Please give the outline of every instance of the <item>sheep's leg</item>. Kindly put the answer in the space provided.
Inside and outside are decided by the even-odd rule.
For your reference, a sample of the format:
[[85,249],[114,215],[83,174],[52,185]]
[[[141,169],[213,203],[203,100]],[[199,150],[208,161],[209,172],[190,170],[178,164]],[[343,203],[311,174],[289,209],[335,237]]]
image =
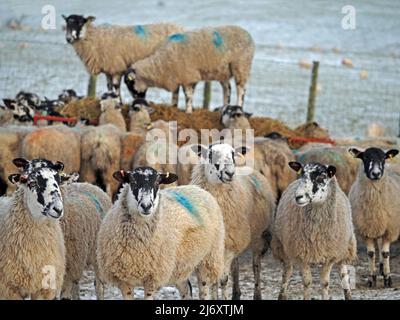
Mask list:
[[243,107],[245,94],[246,92],[245,85],[239,82],[238,82],[236,86],[237,90],[237,105]]
[[367,250],[369,262],[370,278],[368,282],[369,287],[376,287],[376,274],[375,255],[375,249],[374,240],[369,238],[367,239],[366,240]]
[[124,300],[134,300],[133,289],[131,285],[125,282],[119,284],[119,288],[123,297]]
[[157,289],[157,287],[152,278],[145,280],[143,286],[144,284],[144,299],[147,300],[154,300],[154,295]]
[[63,282],[63,284],[61,294],[61,299],[64,300],[69,300],[73,299],[73,282],[71,279],[65,278]]
[[193,111],[193,100],[194,86],[190,85],[189,86],[185,86],[183,87],[185,96],[186,106],[186,113],[192,113]]
[[384,239],[382,239],[382,247],[383,267],[384,288],[388,288],[392,287],[392,281],[390,273],[390,242]]
[[72,299],[75,300],[80,300],[80,290],[79,279],[78,281],[74,281],[73,283],[72,292]]
[[178,88],[173,92],[172,97],[172,101],[171,103],[173,107],[178,107],[179,97],[179,85]]
[[241,294],[241,292],[239,284],[239,274],[240,270],[239,265],[239,259],[237,256],[232,262],[231,267],[232,287],[232,300],[240,300]]
[[278,299],[281,300],[287,300],[288,297],[287,292],[288,286],[291,276],[293,272],[293,265],[289,262],[285,262],[284,264],[283,262],[283,267],[282,282],[280,291]]
[[209,295],[210,291],[209,289],[210,283],[207,282],[207,279],[206,275],[200,267],[199,267],[197,271],[198,284],[199,292],[199,299],[202,300],[209,300],[210,296]]
[[260,300],[262,299],[261,288],[261,283],[260,279],[261,273],[261,261],[262,253],[258,251],[254,252],[253,250],[253,266],[254,282],[255,280],[254,286],[254,290],[253,299],[256,300]]
[[325,300],[329,300],[329,289],[330,275],[333,264],[334,263],[327,263],[323,265],[321,269],[321,277],[322,295],[322,299]]
[[215,283],[211,286],[211,299],[214,300],[218,300],[218,283],[219,282]]
[[107,90],[110,92],[114,91],[113,90],[113,85],[112,76],[108,74],[106,74],[107,86]]
[[339,267],[339,273],[341,281],[342,286],[344,293],[345,300],[351,300],[352,298],[350,284],[350,279],[347,267],[348,266],[344,264],[340,264]]
[[231,88],[231,86],[229,80],[225,81],[221,81],[220,83],[223,89],[223,104],[226,105],[230,104]]
[[383,270],[383,265],[382,248],[382,239],[380,238],[375,240],[375,245],[378,251],[379,263],[379,275],[384,275]]
[[122,102],[122,98],[120,92],[121,75],[114,75],[112,78],[112,84],[115,92],[120,99],[121,104]]
[[301,270],[303,282],[304,290],[304,300],[309,300],[311,299],[311,295],[312,279],[311,268],[309,264],[304,263],[304,264],[301,265]]
[[192,298],[193,298],[192,293],[192,288],[191,284],[189,280],[185,280],[178,284],[176,286],[180,293],[181,299],[184,300],[188,300]]
[[100,280],[98,276],[96,274],[96,277],[94,281],[95,290],[96,294],[97,300],[104,300],[104,283]]

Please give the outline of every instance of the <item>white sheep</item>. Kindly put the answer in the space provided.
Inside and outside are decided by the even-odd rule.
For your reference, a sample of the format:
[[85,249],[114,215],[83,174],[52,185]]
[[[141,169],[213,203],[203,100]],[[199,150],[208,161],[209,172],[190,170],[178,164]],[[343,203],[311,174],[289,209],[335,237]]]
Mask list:
[[[105,73],[107,80],[107,87],[109,92],[114,89],[119,97],[120,95],[120,83],[122,75],[130,65],[153,54],[164,40],[170,35],[181,31],[184,29],[176,24],[167,23],[127,26],[93,26],[92,23],[96,18],[92,16],[84,17],[81,15],[71,15],[67,17],[62,15],[67,24],[66,31],[66,41],[72,45],[88,71],[92,75],[96,75],[100,73]],[[176,94],[173,99],[178,99]]]
[[154,112],[154,109],[150,108],[148,102],[144,99],[135,99],[129,107],[129,112],[130,122],[129,131],[139,135],[145,136],[150,129],[152,129],[150,114]]
[[126,123],[121,111],[121,105],[118,96],[113,92],[111,93],[107,93],[102,95],[100,102],[100,106],[101,112],[99,119],[99,125],[112,124],[121,130],[121,132],[126,132]]
[[229,103],[231,90],[229,82],[232,77],[235,79],[237,91],[237,105],[243,106],[245,91],[245,86],[249,77],[255,46],[251,35],[245,30],[237,26],[221,26],[204,28],[188,32],[174,34],[152,55],[133,64],[126,72],[124,80],[133,97],[143,96],[149,87],[159,87],[174,93],[182,85],[186,99],[186,112],[191,113],[194,88],[198,82],[215,80],[223,84],[224,104]]
[[63,234],[58,220],[63,214],[63,204],[59,185],[60,179],[59,172],[63,167],[61,163],[57,163],[51,168],[41,168],[33,170],[27,175],[14,174],[10,176],[10,180],[18,184],[17,189],[9,200],[9,206],[0,208],[5,211],[0,214],[0,299],[23,299],[29,297],[33,299],[52,299],[59,297],[65,270],[65,252]]
[[376,286],[375,241],[382,241],[382,254],[383,262],[380,270],[383,275],[384,283],[384,287],[392,287],[392,279],[390,273],[390,244],[399,239],[400,233],[400,164],[387,164],[386,161],[391,159],[399,153],[399,150],[393,149],[386,152],[378,148],[369,148],[364,151],[361,151],[355,148],[350,148],[349,151],[356,158],[362,160],[356,179],[350,189],[349,196],[352,208],[354,224],[357,232],[366,244],[368,253],[370,273],[369,286]]
[[144,286],[145,299],[152,299],[156,290],[167,284],[175,284],[180,291],[182,298],[189,298],[188,278],[196,270],[199,282],[200,299],[209,298],[209,286],[216,284],[222,275],[224,250],[224,228],[222,214],[217,202],[209,193],[195,186],[183,186],[159,191],[159,185],[175,182],[178,176],[171,173],[160,173],[149,167],[140,167],[132,171],[119,171],[114,173],[114,177],[123,184],[120,196],[106,216],[101,226],[98,239],[98,263],[103,281],[116,285],[120,289],[124,299],[133,299],[133,286]]
[[[211,193],[216,199],[223,212],[225,228],[225,253],[224,276],[221,282],[223,299],[227,298],[226,288],[232,261],[250,246],[253,256],[253,267],[255,280],[254,299],[261,299],[261,285],[260,281],[261,263],[261,257],[266,250],[262,235],[272,221],[275,208],[275,200],[270,185],[263,175],[246,167],[235,168],[235,153],[241,155],[247,152],[247,147],[240,147],[236,150],[231,146],[225,143],[216,142],[207,148],[201,145],[193,145],[192,150],[203,159],[193,167],[191,184],[196,185]],[[240,298],[240,291],[238,283],[238,269],[234,273],[233,299]],[[236,172],[247,173],[240,175]]]
[[323,165],[318,163],[310,163],[303,165],[297,162],[289,162],[290,167],[298,173],[299,178],[290,184],[281,197],[275,217],[271,245],[274,256],[283,263],[282,285],[278,299],[287,299],[287,288],[293,269],[293,265],[299,265],[302,274],[304,289],[304,299],[310,299],[312,282],[311,265],[316,264],[322,264],[321,273],[322,299],[329,299],[329,286],[331,269],[334,264],[338,264],[344,292],[345,299],[351,299],[351,292],[348,272],[346,264],[352,262],[356,256],[356,240],[353,227],[350,204],[346,196],[339,186],[335,177],[336,170],[334,166]]

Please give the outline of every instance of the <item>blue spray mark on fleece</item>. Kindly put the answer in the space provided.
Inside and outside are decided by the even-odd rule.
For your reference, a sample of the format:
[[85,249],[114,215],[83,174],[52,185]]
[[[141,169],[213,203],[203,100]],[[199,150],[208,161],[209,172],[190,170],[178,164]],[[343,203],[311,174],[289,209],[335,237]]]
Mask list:
[[261,189],[261,184],[259,180],[253,175],[251,175],[251,177],[252,181],[258,191],[259,190]]
[[135,26],[134,27],[134,31],[137,36],[143,38],[147,37],[147,32],[145,27],[141,25],[137,25]]
[[174,34],[168,37],[168,41],[173,42],[183,42],[187,40],[187,35],[180,33],[176,33],[178,34]]
[[81,192],[86,195],[92,200],[96,207],[96,210],[99,212],[102,219],[104,218],[105,214],[101,204],[98,198],[93,194],[89,192],[83,192],[85,191]]
[[221,35],[218,31],[214,31],[213,34],[213,36],[212,41],[214,45],[216,48],[220,48],[223,44],[223,39]]
[[177,191],[171,190],[166,190],[169,195],[170,195],[181,205],[193,216],[200,222],[202,221],[201,216],[200,216],[198,211],[197,210],[193,205],[190,200],[186,196],[181,193]]

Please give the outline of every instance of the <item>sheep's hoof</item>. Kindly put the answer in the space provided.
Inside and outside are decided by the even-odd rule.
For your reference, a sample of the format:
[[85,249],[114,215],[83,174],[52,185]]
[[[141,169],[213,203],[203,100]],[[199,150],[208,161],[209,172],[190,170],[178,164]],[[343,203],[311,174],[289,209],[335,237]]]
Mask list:
[[281,293],[280,293],[278,297],[278,300],[287,300],[288,299],[287,294]]
[[380,263],[379,266],[379,274],[383,276],[384,276],[383,267],[383,263]]
[[348,289],[344,289],[344,292],[345,300],[352,300],[352,298],[351,291]]
[[368,287],[372,288],[374,287],[375,289],[376,285],[376,275],[371,276],[373,277],[368,281]]
[[391,288],[392,286],[392,279],[389,275],[388,277],[384,277],[384,288]]

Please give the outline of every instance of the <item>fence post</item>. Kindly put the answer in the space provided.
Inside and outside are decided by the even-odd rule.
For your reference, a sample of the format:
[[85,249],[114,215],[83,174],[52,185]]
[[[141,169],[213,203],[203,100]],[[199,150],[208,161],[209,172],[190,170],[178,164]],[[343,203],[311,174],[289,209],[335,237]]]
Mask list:
[[87,95],[88,97],[92,97],[95,98],[96,94],[96,88],[97,76],[95,75],[90,75],[88,86]]
[[203,107],[205,109],[209,109],[211,98],[211,83],[210,81],[206,81],[204,86],[204,90]]
[[319,61],[313,61],[313,65],[311,78],[311,82],[310,86],[308,103],[307,116],[307,122],[310,122],[314,120],[315,116],[315,102],[316,98],[317,90],[318,75]]

